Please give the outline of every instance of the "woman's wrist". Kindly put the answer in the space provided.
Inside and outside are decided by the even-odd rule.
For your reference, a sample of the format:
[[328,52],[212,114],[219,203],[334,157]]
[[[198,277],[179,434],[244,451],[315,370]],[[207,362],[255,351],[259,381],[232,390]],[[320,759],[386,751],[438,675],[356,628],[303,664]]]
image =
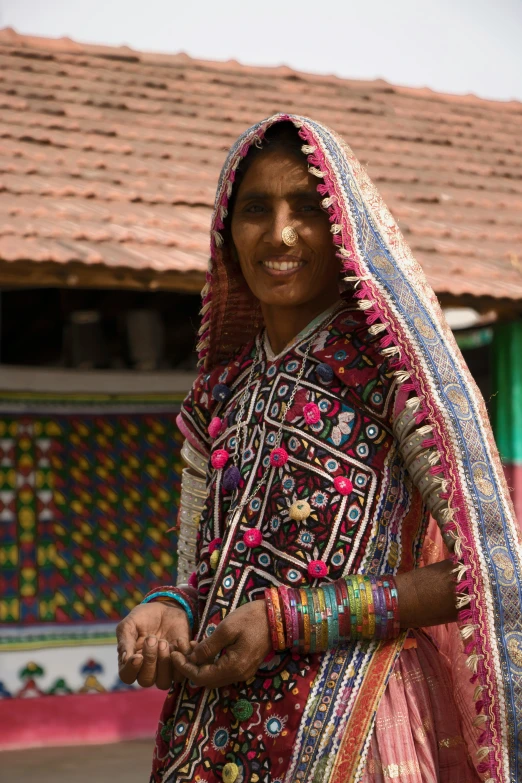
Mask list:
[[197,591],[188,585],[180,586],[163,586],[149,592],[140,603],[145,604],[153,602],[164,602],[171,606],[176,605],[185,611],[188,620],[191,633],[193,634],[197,631],[198,621],[198,614]]
[[437,563],[397,575],[396,580],[398,595],[398,599],[401,609],[400,614],[401,628],[411,628],[426,627],[453,622],[457,620],[457,614],[455,588],[454,563],[450,560],[446,560]]

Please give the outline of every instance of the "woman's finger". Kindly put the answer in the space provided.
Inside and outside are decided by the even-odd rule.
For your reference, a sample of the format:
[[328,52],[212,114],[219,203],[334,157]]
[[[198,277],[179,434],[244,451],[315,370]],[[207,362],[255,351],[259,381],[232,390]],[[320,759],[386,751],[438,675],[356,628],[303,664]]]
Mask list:
[[[189,641],[188,637],[178,637],[169,648],[169,654],[172,670],[172,678],[173,682],[181,682],[185,679],[185,675],[175,661],[185,661],[187,654],[191,651],[193,643]],[[179,654],[179,658],[174,659],[171,654],[175,652]]]
[[222,687],[243,680],[241,670],[229,655],[223,655],[216,663],[206,664],[199,666],[188,660],[179,653],[175,652],[170,655],[174,666],[179,671],[196,686],[214,688]]
[[137,678],[143,661],[143,657],[140,653],[132,656],[130,658],[126,658],[119,666],[119,679],[126,684],[133,684]]
[[168,690],[172,684],[172,664],[169,652],[169,645],[167,641],[163,639],[160,639],[157,646],[158,648],[156,674],[156,685],[159,689]]
[[233,620],[231,616],[226,618],[219,624],[212,635],[205,638],[195,646],[189,655],[190,662],[194,664],[201,665],[212,662],[221,651],[231,645],[236,641],[239,631],[232,626]]
[[186,656],[191,652],[193,643],[189,640],[188,636],[179,636],[176,640],[174,649],[180,652]]
[[143,663],[137,678],[139,685],[143,687],[150,687],[155,683],[156,679],[157,656],[158,650],[158,639],[154,636],[149,636],[146,639],[142,649]]
[[138,632],[135,623],[126,618],[126,619],[119,623],[116,629],[118,658],[119,664],[123,665],[127,659],[131,657],[136,651],[136,645],[138,638]]

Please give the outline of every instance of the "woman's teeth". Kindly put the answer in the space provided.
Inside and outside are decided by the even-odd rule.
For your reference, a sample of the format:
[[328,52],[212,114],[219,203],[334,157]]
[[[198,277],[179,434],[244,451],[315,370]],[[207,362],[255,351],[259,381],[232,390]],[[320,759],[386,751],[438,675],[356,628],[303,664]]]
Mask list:
[[294,260],[290,261],[277,261],[267,260],[263,261],[263,265],[268,268],[279,271],[288,271],[293,270],[298,268],[302,265],[301,261]]

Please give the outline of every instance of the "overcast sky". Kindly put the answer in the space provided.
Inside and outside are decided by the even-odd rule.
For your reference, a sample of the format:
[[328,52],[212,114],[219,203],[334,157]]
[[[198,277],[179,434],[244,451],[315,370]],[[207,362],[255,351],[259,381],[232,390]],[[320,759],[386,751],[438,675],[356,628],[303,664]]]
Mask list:
[[427,86],[439,91],[476,94],[485,97],[522,100],[522,0],[356,0],[300,0],[107,0],[0,0],[0,27],[12,26],[19,32],[54,37],[67,36],[80,41],[117,45],[126,44],[136,49],[169,52],[183,51],[195,57],[218,60],[235,59],[245,64],[274,65],[285,64],[300,70],[357,78],[383,78],[392,83],[413,86]]

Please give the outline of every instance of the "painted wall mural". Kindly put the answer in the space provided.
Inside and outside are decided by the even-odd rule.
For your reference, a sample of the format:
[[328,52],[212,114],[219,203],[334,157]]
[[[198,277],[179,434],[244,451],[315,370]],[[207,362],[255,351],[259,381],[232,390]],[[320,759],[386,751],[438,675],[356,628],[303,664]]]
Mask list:
[[72,694],[94,694],[138,689],[137,685],[126,685],[120,681],[117,675],[116,655],[112,645],[102,650],[93,646],[72,648],[36,651],[30,658],[19,652],[2,653],[2,678],[0,682],[0,699],[24,699],[49,696],[66,696]]
[[181,396],[126,397],[1,394],[0,401],[0,698],[22,698],[85,692],[98,693],[121,688],[117,675],[114,629],[116,624],[156,583],[171,583],[176,577],[176,524],[181,472],[181,436],[175,423]]

